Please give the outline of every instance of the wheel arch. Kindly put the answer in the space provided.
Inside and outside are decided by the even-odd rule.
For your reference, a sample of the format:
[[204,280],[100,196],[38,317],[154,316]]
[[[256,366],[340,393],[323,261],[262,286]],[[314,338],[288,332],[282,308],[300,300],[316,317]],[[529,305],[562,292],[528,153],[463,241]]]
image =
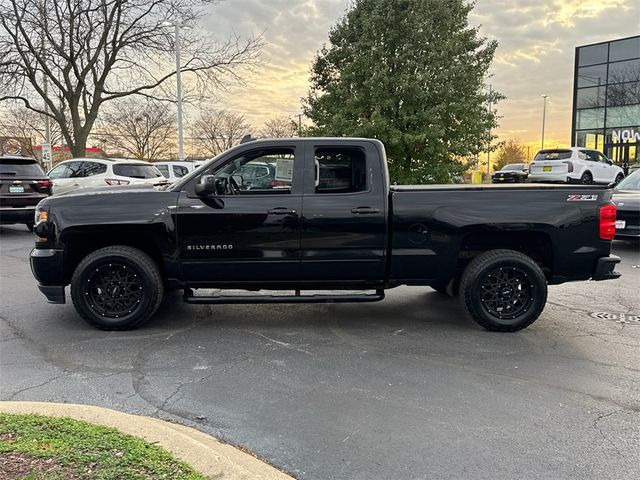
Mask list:
[[169,240],[170,236],[163,224],[140,225],[120,224],[109,224],[107,225],[94,225],[65,229],[60,235],[59,239],[64,248],[64,278],[65,284],[69,283],[74,271],[83,258],[95,251],[105,247],[119,245],[132,247],[144,252],[151,257],[158,266],[164,279],[175,270],[174,262],[169,261],[174,257],[175,247]]

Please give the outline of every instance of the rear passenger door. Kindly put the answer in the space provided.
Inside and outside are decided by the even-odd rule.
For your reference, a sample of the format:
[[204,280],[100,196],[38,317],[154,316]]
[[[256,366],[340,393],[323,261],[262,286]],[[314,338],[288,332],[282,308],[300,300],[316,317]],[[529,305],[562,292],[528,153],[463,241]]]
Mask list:
[[338,146],[314,145],[310,143],[306,149],[301,245],[302,271],[303,279],[310,282],[328,283],[334,285],[339,283],[360,282],[376,285],[383,281],[385,268],[387,201],[379,155],[373,144],[360,146]]

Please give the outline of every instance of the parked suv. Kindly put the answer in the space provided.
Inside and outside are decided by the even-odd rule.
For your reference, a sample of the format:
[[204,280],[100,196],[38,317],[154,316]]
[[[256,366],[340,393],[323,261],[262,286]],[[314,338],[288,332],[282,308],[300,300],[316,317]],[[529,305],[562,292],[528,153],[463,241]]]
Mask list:
[[507,182],[523,183],[527,179],[529,172],[529,166],[524,163],[518,163],[514,164],[510,164],[506,165],[500,170],[493,173],[492,178],[492,183],[509,183]]
[[186,161],[168,161],[164,162],[154,162],[153,164],[170,183],[174,183],[173,182],[189,173],[195,169],[194,163]]
[[31,231],[33,228],[35,206],[44,198],[51,195],[52,182],[46,175],[38,163],[34,158],[22,156],[0,156],[0,224],[9,224],[24,223]]
[[86,158],[78,158],[62,162],[49,172],[49,176],[53,182],[53,193],[57,194],[88,187],[105,187],[118,185],[141,184],[149,184],[156,185],[168,182],[165,178],[153,164],[136,160],[121,160]]
[[534,182],[554,182],[588,184],[596,183],[605,184],[620,182],[624,177],[624,171],[609,159],[597,150],[574,147],[569,148],[547,149],[539,151],[530,165],[530,170],[528,180]]

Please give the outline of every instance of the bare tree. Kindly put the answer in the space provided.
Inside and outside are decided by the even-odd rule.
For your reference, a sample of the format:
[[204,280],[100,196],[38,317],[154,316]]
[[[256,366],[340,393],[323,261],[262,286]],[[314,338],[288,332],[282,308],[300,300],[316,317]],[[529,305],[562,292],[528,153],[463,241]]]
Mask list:
[[223,152],[236,145],[241,141],[243,137],[251,133],[251,127],[242,115],[224,110],[217,112],[202,111],[200,117],[194,123],[193,129],[195,136],[202,146],[210,155],[216,155]]
[[[60,125],[64,139],[71,149],[73,156],[84,155],[87,140],[104,104],[133,95],[168,99],[167,90],[176,73],[173,64],[175,45],[174,29],[164,28],[167,18],[191,27],[204,13],[203,6],[212,1],[202,0],[0,0],[0,84],[0,101],[8,99],[19,100],[28,108],[40,114],[47,114]],[[221,43],[215,42],[199,28],[181,30],[182,72],[199,93],[210,92],[232,81],[240,81],[239,70],[252,64],[260,50],[262,42],[260,38],[241,39],[234,36]]]
[[170,151],[174,142],[175,128],[175,115],[164,103],[151,99],[143,99],[129,98],[113,104],[100,118],[98,124],[101,128],[99,133],[94,132],[91,137],[96,136],[109,145],[109,149],[131,157],[143,160],[152,160],[166,157]]
[[298,131],[298,125],[290,118],[286,116],[271,118],[266,122],[260,132],[261,136],[268,138],[289,138],[295,136]]
[[[31,144],[24,151],[29,155],[34,156],[36,151],[35,146],[42,144],[45,140],[45,128],[43,116],[18,104],[14,103],[7,106],[0,114],[0,126],[2,131],[6,134],[12,136],[31,139]],[[62,141],[62,134],[58,124],[52,121],[50,132],[52,146],[58,144]]]

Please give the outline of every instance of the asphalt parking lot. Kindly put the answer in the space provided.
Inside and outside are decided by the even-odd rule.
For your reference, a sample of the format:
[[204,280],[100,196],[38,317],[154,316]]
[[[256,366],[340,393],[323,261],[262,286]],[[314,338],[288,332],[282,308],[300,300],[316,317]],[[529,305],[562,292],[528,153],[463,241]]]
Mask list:
[[427,288],[400,288],[389,291],[386,301],[375,304],[308,305],[196,306],[183,304],[178,296],[170,296],[153,322],[137,332],[103,332],[89,327],[75,313],[71,305],[48,305],[37,289],[27,262],[33,239],[24,226],[0,227],[0,399],[86,403],[183,422],[255,452],[260,457],[302,479],[390,479],[637,478],[640,455],[640,251],[637,245],[615,242],[614,253],[623,257],[621,280],[569,284],[551,287],[548,306],[540,319],[526,330],[513,334],[487,333],[465,317],[456,299],[444,297]]

